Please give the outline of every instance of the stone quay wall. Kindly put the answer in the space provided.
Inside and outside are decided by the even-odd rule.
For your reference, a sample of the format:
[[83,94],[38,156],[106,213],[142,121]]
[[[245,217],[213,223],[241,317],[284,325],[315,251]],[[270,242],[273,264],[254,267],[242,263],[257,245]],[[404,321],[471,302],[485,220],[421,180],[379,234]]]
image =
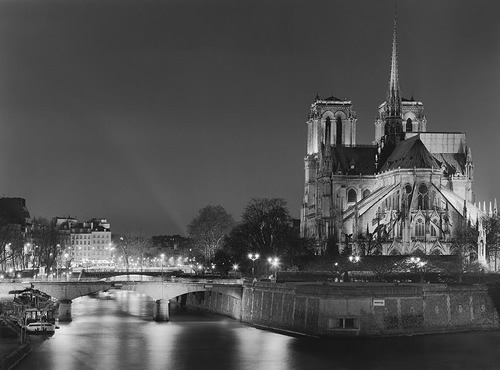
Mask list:
[[241,300],[218,292],[210,291],[202,291],[198,292],[187,293],[181,300],[181,304],[191,309],[196,309],[215,313],[231,317],[238,320],[241,320]]
[[186,302],[188,307],[198,308],[232,317],[246,323],[284,332],[292,332],[319,337],[342,336],[383,336],[424,334],[478,330],[488,330],[500,328],[497,308],[493,302],[486,286],[451,286],[443,284],[383,284],[331,283],[327,284],[295,283],[277,284],[263,282],[244,286],[242,301],[218,293],[202,292],[189,294]]

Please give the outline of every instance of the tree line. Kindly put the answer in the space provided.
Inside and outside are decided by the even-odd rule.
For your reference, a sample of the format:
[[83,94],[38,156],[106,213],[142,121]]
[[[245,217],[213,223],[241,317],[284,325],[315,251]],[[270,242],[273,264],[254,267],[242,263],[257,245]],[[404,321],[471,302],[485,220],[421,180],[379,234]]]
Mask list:
[[[269,270],[268,258],[278,258],[281,269],[302,269],[311,259],[314,255],[314,242],[300,237],[299,228],[290,215],[285,199],[277,198],[251,199],[244,210],[240,221],[236,222],[230,214],[221,206],[207,206],[201,209],[188,226],[188,234],[192,241],[195,249],[206,263],[214,263],[222,272],[226,273],[237,265],[239,269],[248,271],[253,264],[257,274],[263,273]],[[248,253],[259,254],[260,258],[252,262],[248,257]]]
[[[202,208],[187,226],[188,238],[181,238],[182,245],[178,253],[184,256],[183,264],[194,263],[206,266],[215,266],[218,271],[226,274],[233,268],[248,273],[253,266],[257,275],[271,271],[267,257],[279,258],[279,270],[328,270],[339,273],[363,269],[371,272],[381,280],[394,273],[404,271],[418,271],[425,274],[440,271],[456,277],[460,281],[465,273],[481,271],[482,267],[477,262],[479,223],[465,222],[454,237],[451,258],[437,258],[420,254],[419,267],[409,262],[408,256],[393,256],[389,258],[375,258],[381,254],[381,243],[385,235],[365,233],[360,235],[353,241],[346,235],[345,247],[340,253],[334,240],[330,241],[326,255],[315,256],[316,241],[300,237],[298,221],[291,217],[285,200],[278,198],[250,199],[238,222],[221,205],[209,205]],[[70,267],[71,258],[62,258],[67,251],[69,238],[60,232],[54,220],[39,217],[33,219],[30,227],[26,229],[0,219],[0,270],[5,270],[6,265],[14,265],[18,269],[45,267]],[[165,236],[147,236],[140,233],[129,232],[123,235],[113,234],[112,241],[115,255],[120,255],[123,266],[129,267],[132,262],[143,264],[147,260],[149,264],[167,264],[167,260],[160,262],[160,257],[165,251]],[[486,236],[486,255],[492,269],[496,270],[500,249],[500,218],[497,213],[483,218],[482,223]],[[356,264],[347,259],[356,250],[363,262]],[[248,257],[249,253],[261,255],[259,259],[253,261]]]

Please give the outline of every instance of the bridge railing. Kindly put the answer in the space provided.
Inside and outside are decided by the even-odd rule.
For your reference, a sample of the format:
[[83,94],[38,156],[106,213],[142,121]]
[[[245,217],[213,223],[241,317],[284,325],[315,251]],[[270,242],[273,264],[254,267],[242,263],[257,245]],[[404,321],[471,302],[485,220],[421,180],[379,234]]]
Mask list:
[[127,279],[119,279],[96,277],[86,277],[78,278],[74,277],[61,279],[32,279],[28,278],[22,279],[0,279],[0,283],[4,282],[7,283],[69,283],[88,282],[122,282],[126,281],[131,282],[160,282],[171,283],[194,284],[201,284],[234,285],[241,285],[244,283],[243,279],[221,279],[199,278],[195,277],[189,278],[176,277],[172,276],[163,278],[159,277],[152,278],[150,277],[146,278],[141,276],[136,275]]

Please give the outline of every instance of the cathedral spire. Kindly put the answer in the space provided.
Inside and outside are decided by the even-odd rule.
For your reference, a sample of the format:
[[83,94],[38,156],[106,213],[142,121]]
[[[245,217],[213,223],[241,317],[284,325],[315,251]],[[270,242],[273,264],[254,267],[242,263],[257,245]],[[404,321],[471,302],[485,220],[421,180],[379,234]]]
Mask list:
[[401,106],[402,106],[398,73],[397,50],[396,24],[397,26],[396,18],[397,14],[395,9],[393,37],[391,60],[391,66],[389,84],[386,101],[385,110],[385,124],[384,129],[387,142],[392,149],[393,147],[403,140],[404,136],[402,125]]
[[387,95],[388,115],[394,117],[401,117],[401,101],[398,71],[397,48],[397,9],[396,7],[394,18],[393,39],[392,44],[391,65],[389,85]]

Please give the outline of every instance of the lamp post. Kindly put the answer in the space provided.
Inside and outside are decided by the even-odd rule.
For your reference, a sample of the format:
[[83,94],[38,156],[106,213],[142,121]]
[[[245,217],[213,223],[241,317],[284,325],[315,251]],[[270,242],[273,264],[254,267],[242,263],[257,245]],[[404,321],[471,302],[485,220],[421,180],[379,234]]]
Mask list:
[[268,261],[275,270],[274,273],[274,280],[276,283],[277,277],[277,272],[279,263],[279,259],[277,257],[271,258],[272,257],[268,258]]
[[65,270],[67,274],[66,275],[66,281],[70,280],[69,279],[69,266],[68,260],[69,254],[66,252],[64,255],[65,260],[64,265],[66,267]]
[[410,260],[410,262],[414,264],[414,267],[416,271],[420,276],[420,283],[423,283],[424,281],[424,272],[423,268],[426,264],[427,263],[423,261],[422,262],[420,257],[411,257]]
[[254,279],[254,273],[255,263],[255,259],[256,261],[259,257],[259,254],[255,254],[249,253],[248,256],[248,258],[252,260],[252,276]]
[[162,282],[163,280],[163,263],[165,255],[163,254],[161,254],[161,272]]
[[[352,255],[348,257],[349,263],[350,261],[353,265],[354,264],[358,263],[361,259],[361,257],[360,256],[356,256]],[[349,276],[349,272],[347,271],[345,271],[343,275],[343,282],[350,282],[351,280]],[[350,268],[347,270],[351,270]]]

